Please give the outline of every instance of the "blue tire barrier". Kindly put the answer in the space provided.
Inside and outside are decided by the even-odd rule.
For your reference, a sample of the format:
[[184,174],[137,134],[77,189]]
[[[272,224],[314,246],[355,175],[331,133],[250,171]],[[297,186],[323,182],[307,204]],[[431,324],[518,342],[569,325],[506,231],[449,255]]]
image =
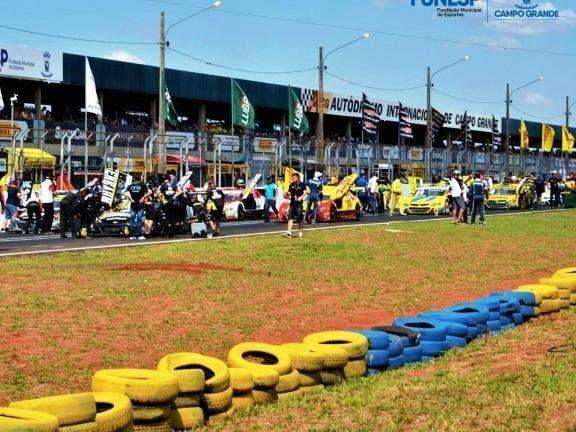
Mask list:
[[387,350],[386,350],[389,358],[392,357],[396,357],[402,354],[403,350],[403,347],[402,338],[398,336],[394,335],[388,335],[389,339],[389,344]]
[[422,347],[419,345],[415,345],[417,346],[412,346],[404,347],[403,354],[405,364],[413,363],[421,361],[422,355]]
[[464,347],[466,347],[467,343],[466,339],[464,338],[455,336],[447,335],[446,340],[446,344],[447,344],[449,348]]
[[512,314],[512,317],[514,324],[519,325],[523,323],[524,321],[524,317],[521,312],[516,312]]
[[401,356],[393,357],[389,358],[389,368],[392,369],[398,369],[404,366],[405,362],[403,354],[399,355]]
[[446,311],[469,315],[477,324],[484,323],[488,321],[489,315],[489,310],[486,306],[482,304],[470,303],[464,303],[458,305],[447,308],[444,310]]
[[356,329],[348,331],[364,335],[368,339],[369,345],[369,349],[378,350],[386,350],[389,344],[389,339],[388,334],[383,332],[371,330],[354,330]]
[[366,363],[368,368],[383,368],[388,367],[389,355],[387,350],[369,350],[366,356]]
[[418,345],[420,338],[420,334],[406,327],[389,325],[382,326],[375,326],[370,329],[376,331],[384,332],[390,335],[394,335],[399,336],[404,340],[405,337],[410,341],[410,345]]
[[441,311],[430,311],[424,312],[418,315],[428,318],[435,319],[450,321],[458,323],[463,325],[470,326],[477,324],[471,317],[466,315],[467,314],[462,314],[439,310]]
[[521,298],[515,295],[513,295],[509,292],[505,292],[501,293],[495,293],[491,294],[491,296],[500,300],[502,306],[503,302],[510,304],[515,310],[514,311],[518,310],[520,305],[524,303],[523,302]]
[[495,332],[497,332],[501,330],[501,323],[500,319],[496,320],[491,320],[486,323],[488,330],[490,333]]
[[500,318],[500,312],[496,312],[492,311],[490,312],[489,313],[489,321],[499,320]]
[[422,351],[422,357],[428,356],[429,357],[437,357],[441,355],[448,350],[448,346],[445,340],[443,341],[430,341],[422,340],[420,344]]
[[421,341],[427,340],[428,341],[445,341],[447,330],[446,325],[445,325],[438,321],[430,320],[420,317],[401,317],[394,320],[394,325],[397,325],[407,327],[421,334]]
[[484,306],[490,311],[500,311],[500,303],[498,299],[487,296],[489,297],[484,297],[476,300],[472,302],[472,303],[485,305]]
[[428,356],[424,356],[424,354],[421,358],[421,362],[429,362],[434,360],[435,358],[436,357]]
[[535,316],[534,311],[534,306],[522,305],[520,307],[520,312],[525,318],[526,319]]
[[512,319],[510,317],[503,315],[501,315],[500,320],[501,326],[505,326],[510,324],[512,323]]
[[479,331],[479,335],[480,335],[484,334],[488,332],[488,328],[486,324],[484,323],[482,323],[477,325],[477,330]]
[[373,368],[367,368],[366,372],[366,376],[374,376],[379,374],[383,372],[379,369]]
[[450,317],[445,317],[441,319],[430,318],[426,317],[431,323],[435,321],[439,325],[445,325],[447,329],[446,335],[449,335],[464,338],[468,337],[468,327],[467,325],[452,321]]
[[520,304],[522,305],[535,306],[537,305],[536,300],[536,299],[533,293],[528,292],[506,291],[508,292],[499,293],[495,293],[492,295],[496,296],[504,294],[514,297],[518,299]]

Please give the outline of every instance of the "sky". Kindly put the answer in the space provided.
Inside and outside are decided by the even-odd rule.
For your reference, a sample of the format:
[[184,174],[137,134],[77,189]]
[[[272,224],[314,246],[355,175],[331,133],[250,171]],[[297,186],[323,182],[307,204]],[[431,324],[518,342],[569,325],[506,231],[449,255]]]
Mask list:
[[[420,0],[413,7],[410,0],[223,0],[220,9],[207,11],[175,26],[170,32],[168,39],[172,48],[215,64],[256,71],[290,71],[313,68],[317,65],[319,45],[329,51],[371,31],[370,38],[355,43],[330,55],[327,61],[327,72],[365,86],[347,83],[329,75],[325,77],[325,90],[344,95],[361,95],[363,91],[373,99],[401,102],[410,106],[425,106],[426,93],[425,87],[404,91],[398,89],[425,85],[427,65],[435,71],[466,56],[471,58],[434,76],[434,88],[464,101],[433,91],[432,102],[437,109],[501,115],[505,112],[505,87],[508,81],[513,89],[542,76],[544,80],[514,93],[512,116],[558,124],[563,122],[566,95],[576,101],[574,74],[576,67],[576,6],[572,0],[542,1],[538,7],[559,9],[561,18],[553,21],[540,20],[529,22],[486,20],[486,0],[475,0],[475,7],[484,8],[482,13],[450,18],[436,16],[434,7],[423,7]],[[126,45],[124,42],[157,42],[159,37],[159,14],[164,10],[167,26],[210,4],[211,0],[102,0],[96,1],[54,0],[50,1],[30,0],[9,8],[4,8],[2,24],[52,34],[122,42],[117,44],[89,43],[34,35],[0,28],[0,42],[10,44],[155,65],[159,62],[158,45]],[[229,71],[199,62],[169,51],[166,60],[167,67],[178,69],[317,89],[317,70],[287,74],[263,74]],[[490,9],[520,3],[524,0],[488,0]],[[286,20],[273,20],[244,14],[279,17]],[[387,92],[368,87],[394,89]],[[545,51],[537,54],[520,50]],[[313,25],[292,20],[319,23]]]

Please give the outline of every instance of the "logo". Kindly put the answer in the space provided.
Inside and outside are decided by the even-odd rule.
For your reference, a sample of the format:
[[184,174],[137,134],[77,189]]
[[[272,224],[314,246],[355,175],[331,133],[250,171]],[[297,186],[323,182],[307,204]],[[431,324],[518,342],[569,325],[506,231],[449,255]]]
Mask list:
[[531,2],[531,0],[523,0],[522,6],[517,4],[516,7],[520,9],[533,9],[539,6],[536,4],[532,5]]
[[0,52],[0,72],[3,72],[4,68],[4,64],[8,62],[9,57],[8,55],[8,51],[5,49],[1,49]]
[[418,4],[425,7],[436,7],[436,17],[462,17],[467,14],[473,14],[482,12],[482,7],[475,7],[475,0],[411,0],[411,6],[415,7]]
[[493,17],[498,20],[555,20],[559,18],[559,10],[550,7],[551,3],[545,3],[541,5],[535,3],[531,0],[522,0],[521,4],[515,4],[514,7],[495,9],[493,13]]
[[44,52],[43,55],[44,63],[44,67],[42,72],[41,73],[43,77],[48,78],[52,77],[54,75],[53,74],[50,69],[50,65],[51,55],[49,52]]

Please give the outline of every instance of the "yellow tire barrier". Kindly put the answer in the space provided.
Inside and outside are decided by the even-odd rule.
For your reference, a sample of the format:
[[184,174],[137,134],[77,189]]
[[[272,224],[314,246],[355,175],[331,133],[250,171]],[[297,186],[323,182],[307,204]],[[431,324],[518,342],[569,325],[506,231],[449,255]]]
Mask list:
[[96,402],[97,412],[95,420],[99,427],[99,432],[121,432],[126,428],[132,425],[133,420],[132,411],[132,404],[128,397],[120,393],[104,392],[94,392],[93,396]]
[[202,409],[198,407],[192,407],[188,408],[181,408],[173,410],[170,416],[169,423],[172,429],[176,431],[187,430],[192,430],[197,428],[201,426],[205,423],[205,418],[204,413]]
[[169,418],[171,410],[172,410],[171,406],[143,406],[133,405],[133,418],[134,422],[139,423],[145,422],[152,423],[156,423]]
[[516,291],[532,292],[537,298],[541,300],[546,299],[558,299],[558,288],[554,286],[550,285],[532,284],[522,285],[517,288]]
[[172,429],[167,421],[163,421],[158,423],[146,423],[142,424],[134,425],[134,432],[172,432]]
[[565,268],[557,270],[553,275],[553,277],[558,276],[572,276],[576,277],[576,267],[567,267],[569,268]]
[[228,354],[228,362],[231,367],[246,367],[250,368],[267,367],[275,369],[280,375],[284,375],[292,371],[292,365],[289,354],[277,346],[264,343],[242,343],[233,347]]
[[309,335],[304,338],[303,342],[306,343],[326,345],[327,344],[336,346],[345,350],[348,354],[349,359],[354,359],[364,357],[368,350],[369,344],[367,338],[360,334],[343,331],[328,331],[324,332],[314,333]]
[[216,414],[211,415],[209,416],[209,420],[210,424],[218,424],[228,419],[234,414],[235,410],[233,406],[232,405],[229,409],[223,412]]
[[251,393],[235,396],[233,397],[232,404],[236,411],[240,411],[249,409],[256,404],[252,392]]
[[194,353],[176,353],[168,355],[161,359],[158,365],[158,370],[203,370],[205,377],[205,382],[204,387],[200,386],[200,379],[194,383],[189,383],[185,390],[181,390],[180,393],[199,392],[217,393],[226,390],[230,385],[230,377],[227,364],[219,359],[212,357]]
[[555,286],[560,289],[564,289],[568,290],[572,293],[576,293],[576,274],[575,276],[565,277],[559,276],[555,276],[548,278],[543,278],[539,280],[541,284],[551,285]]
[[272,389],[254,389],[252,393],[254,400],[255,404],[258,405],[268,404],[277,400],[277,393]]
[[263,366],[247,367],[247,369],[252,373],[254,384],[254,388],[263,389],[273,389],[279,382],[279,378],[280,376],[277,370],[270,367]]
[[349,355],[347,351],[336,345],[310,344],[305,344],[311,351],[323,355],[324,359],[324,369],[343,368],[348,362]]
[[230,408],[231,404],[232,404],[233,392],[231,388],[229,388],[224,391],[216,393],[206,393],[202,395],[202,400],[206,407],[209,413],[219,413],[225,411]]
[[172,407],[177,409],[180,408],[185,408],[200,407],[201,403],[202,393],[181,393],[174,401],[172,404]]
[[344,374],[346,379],[351,378],[363,376],[366,374],[366,370],[367,368],[365,359],[355,359],[357,360],[352,360],[343,368]]
[[83,423],[73,425],[61,426],[58,430],[58,432],[99,432],[100,429],[98,424],[95,422],[89,422]]
[[570,305],[576,305],[576,294],[571,294],[570,299],[569,298]]
[[540,305],[540,310],[542,314],[550,313],[552,312],[556,312],[560,310],[562,306],[561,300],[559,299],[544,299]]
[[61,395],[35,399],[12,402],[9,406],[14,408],[45,412],[53,415],[58,418],[59,426],[65,426],[93,422],[96,416],[96,403],[92,393],[79,393],[77,394]]
[[0,409],[0,430],[3,432],[20,432],[24,431],[29,432],[56,432],[58,429],[58,418],[51,414],[43,412],[22,409],[2,407]]
[[295,369],[288,374],[282,375],[279,378],[279,382],[275,389],[277,393],[284,393],[294,391],[300,387],[300,373]]
[[280,393],[278,393],[278,399],[279,401],[286,400],[297,399],[303,397],[304,393],[302,392],[300,388],[288,392]]
[[176,376],[169,372],[144,369],[109,369],[97,371],[93,376],[92,381],[92,387],[93,391],[108,391],[121,393],[126,395],[134,403],[144,405],[158,405],[171,403],[178,395],[178,382]]
[[241,395],[251,393],[254,387],[254,382],[253,375],[250,369],[244,368],[229,368],[230,376],[230,386],[232,387],[234,395]]
[[324,356],[320,353],[312,351],[307,345],[296,343],[282,344],[280,347],[288,353],[291,359],[293,368],[299,371],[312,372],[316,372],[320,370],[324,367]]
[[300,382],[300,386],[303,387],[307,387],[314,386],[320,384],[321,384],[320,376],[319,372],[305,372],[299,371]]

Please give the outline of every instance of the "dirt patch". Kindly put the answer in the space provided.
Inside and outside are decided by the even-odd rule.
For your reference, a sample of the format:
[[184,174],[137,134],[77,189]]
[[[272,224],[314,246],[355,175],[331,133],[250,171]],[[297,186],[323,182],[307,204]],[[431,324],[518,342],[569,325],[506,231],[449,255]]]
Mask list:
[[238,267],[234,267],[204,263],[167,263],[163,264],[148,263],[146,264],[130,264],[112,267],[107,269],[114,271],[151,271],[183,273],[204,274],[214,271],[218,271],[236,273],[243,273],[245,269]]

